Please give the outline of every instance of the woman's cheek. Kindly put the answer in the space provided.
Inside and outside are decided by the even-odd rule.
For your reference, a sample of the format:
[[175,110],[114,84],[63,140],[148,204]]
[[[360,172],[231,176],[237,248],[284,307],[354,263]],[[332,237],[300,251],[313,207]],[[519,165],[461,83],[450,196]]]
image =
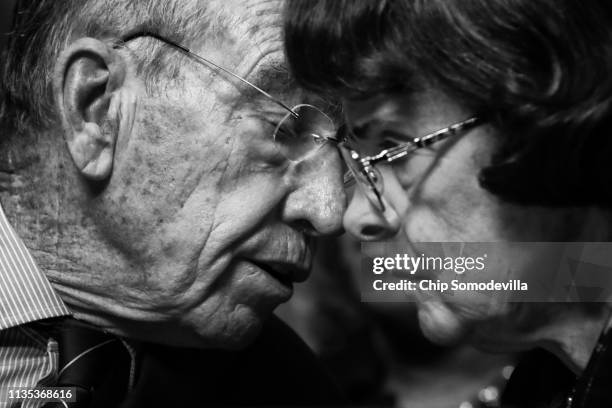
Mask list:
[[456,314],[441,301],[432,299],[424,302],[420,304],[418,314],[420,327],[426,337],[435,343],[444,345],[456,343],[463,339],[467,332],[467,328]]

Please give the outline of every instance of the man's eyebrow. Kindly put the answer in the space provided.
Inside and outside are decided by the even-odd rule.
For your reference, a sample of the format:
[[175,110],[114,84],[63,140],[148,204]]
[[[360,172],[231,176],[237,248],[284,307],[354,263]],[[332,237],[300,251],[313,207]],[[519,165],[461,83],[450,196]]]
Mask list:
[[[255,85],[265,91],[269,93],[276,98],[280,98],[291,90],[296,89],[297,86],[288,68],[284,65],[276,63],[277,64],[267,64],[258,68],[254,74],[247,79]],[[245,87],[241,98],[255,98],[261,95],[261,93],[250,87]]]

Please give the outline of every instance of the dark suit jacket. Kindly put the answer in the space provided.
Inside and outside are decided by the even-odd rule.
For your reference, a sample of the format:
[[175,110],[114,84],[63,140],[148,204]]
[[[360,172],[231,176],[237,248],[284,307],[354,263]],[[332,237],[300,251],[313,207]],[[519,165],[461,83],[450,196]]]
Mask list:
[[577,377],[555,357],[542,350],[536,350],[527,354],[523,360],[517,367],[508,383],[502,399],[502,408],[607,408],[612,407],[612,330],[608,329],[600,338],[583,373]]
[[288,327],[274,316],[267,324],[253,344],[241,351],[204,350],[173,348],[156,345],[144,345],[135,388],[121,408],[243,406],[342,406],[344,401],[338,389],[307,345]]

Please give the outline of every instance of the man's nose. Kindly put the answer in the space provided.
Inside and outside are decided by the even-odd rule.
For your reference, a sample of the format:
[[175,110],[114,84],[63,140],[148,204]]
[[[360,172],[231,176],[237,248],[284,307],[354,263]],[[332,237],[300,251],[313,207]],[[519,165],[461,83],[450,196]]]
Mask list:
[[361,190],[359,186],[355,186],[353,195],[344,216],[343,223],[345,229],[357,239],[361,241],[374,241],[387,239],[396,235],[400,228],[401,224],[401,220],[398,214],[388,201],[383,198],[385,205],[385,211],[381,212],[371,203]]
[[284,217],[285,221],[296,226],[310,235],[317,236],[323,235],[338,234],[342,233],[342,218],[346,205],[346,197],[344,191],[341,158],[335,149],[322,149],[321,154],[297,164],[294,173],[295,181],[293,190],[286,199],[284,210]]

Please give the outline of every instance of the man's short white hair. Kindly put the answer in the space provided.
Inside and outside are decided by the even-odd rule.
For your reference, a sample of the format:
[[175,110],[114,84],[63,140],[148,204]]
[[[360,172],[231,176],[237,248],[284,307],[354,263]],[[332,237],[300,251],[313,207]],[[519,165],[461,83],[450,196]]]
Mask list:
[[[73,39],[88,36],[115,43],[122,37],[136,31],[149,31],[158,33],[186,45],[191,41],[203,38],[207,30],[214,30],[216,35],[223,31],[225,23],[199,0],[19,0],[17,5],[18,11],[13,31],[3,57],[2,76],[0,87],[0,124],[3,129],[12,129],[16,131],[47,126],[54,122],[55,112],[51,90],[51,77],[59,52]],[[165,56],[168,49],[153,41],[145,41],[142,45],[151,48],[144,52],[138,52],[139,71],[145,76],[148,87],[157,81],[151,81],[163,72],[173,76],[178,68]]]

